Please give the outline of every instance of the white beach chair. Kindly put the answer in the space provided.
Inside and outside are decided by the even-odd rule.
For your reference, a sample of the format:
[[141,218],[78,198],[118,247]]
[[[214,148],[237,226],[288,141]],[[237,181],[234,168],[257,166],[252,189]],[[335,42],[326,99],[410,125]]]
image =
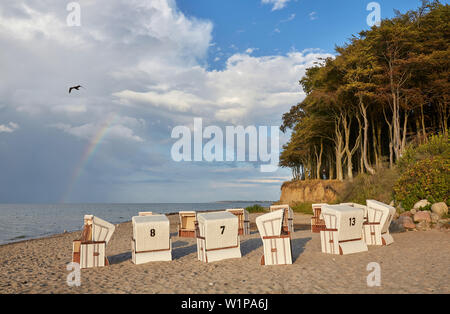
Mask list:
[[326,253],[342,255],[366,251],[368,250],[366,243],[362,240],[362,228],[364,221],[364,209],[352,207],[345,205],[324,205],[321,209],[322,213],[321,214],[323,220],[325,221],[326,229],[320,232],[322,253]]
[[393,239],[389,232],[389,227],[393,218],[395,214],[395,208],[391,206],[375,200],[367,200],[367,220],[363,226],[363,237],[367,245],[389,245],[393,243]]
[[151,215],[147,216],[136,216],[132,217],[133,233],[133,237],[131,242],[132,250],[132,262],[135,264],[141,264],[154,261],[168,261],[172,260],[172,248],[170,236],[170,225],[169,220],[166,215]]
[[342,203],[339,205],[343,205],[350,206],[355,208],[359,208],[364,210],[364,220],[367,221],[367,206],[365,205],[360,204],[356,203]]
[[284,210],[284,218],[283,227],[285,232],[293,233],[294,231],[294,224],[293,220],[294,216],[293,211],[290,207],[289,205],[273,205],[271,206],[270,207],[270,212],[276,211],[279,210]]
[[239,224],[239,228],[238,231],[239,235],[249,235],[250,233],[250,227],[249,212],[243,208],[238,208],[236,209],[226,209],[227,212],[231,212],[233,214],[238,217]]
[[229,212],[223,211],[222,212],[202,213],[197,215],[197,244],[198,260],[208,263],[225,259],[236,258],[241,258],[240,243],[238,232],[238,217]]
[[106,245],[110,240],[115,230],[115,226],[99,218],[92,215],[84,215],[84,224],[81,239],[73,241],[73,248],[72,261],[80,264],[80,268],[102,267],[110,264],[106,256]]
[[313,216],[311,219],[311,232],[314,233],[319,233],[326,228],[324,220],[321,219],[321,210],[322,206],[327,205],[329,205],[325,203],[321,203],[317,204],[312,204]]
[[261,265],[281,265],[292,264],[292,253],[290,233],[291,232],[283,230],[283,224],[285,212],[284,210],[279,210],[256,217],[256,224],[263,242],[264,254],[261,259]]
[[139,211],[138,216],[152,216],[153,214],[152,212],[146,211],[144,212],[140,212]]
[[180,211],[179,214],[179,218],[178,233],[179,237],[188,237],[195,238],[196,234],[195,233],[196,211]]

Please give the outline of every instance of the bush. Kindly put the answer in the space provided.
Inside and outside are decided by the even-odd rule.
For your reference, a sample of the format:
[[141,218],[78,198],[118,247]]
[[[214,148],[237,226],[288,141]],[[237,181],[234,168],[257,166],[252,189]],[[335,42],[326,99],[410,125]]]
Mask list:
[[398,177],[398,172],[396,168],[391,169],[387,168],[379,168],[375,175],[365,174],[359,174],[351,181],[347,181],[342,191],[339,195],[338,203],[343,203],[352,202],[362,204],[366,204],[366,199],[374,199],[389,204],[393,197],[393,187]]
[[257,213],[266,212],[267,210],[263,207],[257,204],[255,204],[255,205],[244,208],[250,213]]
[[313,214],[312,207],[312,203],[308,202],[304,202],[306,203],[296,203],[292,208],[293,211],[295,212],[309,214]]
[[410,210],[416,202],[422,199],[426,199],[433,204],[437,202],[447,202],[449,198],[450,174],[450,161],[449,156],[444,155],[425,158],[416,162],[403,172],[394,187],[395,198],[396,202],[400,202],[405,210]]

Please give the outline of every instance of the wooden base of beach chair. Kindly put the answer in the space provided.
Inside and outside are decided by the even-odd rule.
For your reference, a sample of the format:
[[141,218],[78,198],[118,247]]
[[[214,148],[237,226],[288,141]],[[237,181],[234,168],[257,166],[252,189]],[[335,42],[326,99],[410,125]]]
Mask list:
[[73,250],[72,261],[76,263],[80,264],[80,268],[86,268],[101,267],[109,265],[109,261],[105,255],[106,242],[82,242],[79,240],[74,240],[73,243]]
[[179,237],[190,238],[195,238],[196,236],[195,230],[179,230],[178,235]]
[[172,259],[172,248],[171,241],[169,242],[170,244],[169,248],[165,249],[136,252],[135,247],[136,247],[135,243],[135,239],[131,241],[132,249],[132,262],[137,265],[151,262],[160,261],[171,261]]

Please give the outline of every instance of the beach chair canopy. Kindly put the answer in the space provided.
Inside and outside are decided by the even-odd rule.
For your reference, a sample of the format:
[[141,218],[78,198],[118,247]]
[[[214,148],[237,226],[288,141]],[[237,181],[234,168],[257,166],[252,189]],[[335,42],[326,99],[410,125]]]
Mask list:
[[362,208],[358,208],[352,207],[345,205],[326,205],[322,207],[322,212],[321,214],[325,222],[327,229],[337,229],[338,233],[338,241],[346,241],[356,239],[360,239],[362,235],[362,226],[364,222],[364,212]]
[[180,211],[179,214],[180,221],[180,225],[181,229],[195,230],[196,212],[194,211]]
[[282,210],[278,210],[260,216],[256,218],[256,224],[260,234],[263,237],[277,236],[281,235],[283,221],[284,211]]
[[170,246],[170,224],[169,220],[166,215],[152,215],[150,216],[136,216],[132,217],[133,233],[133,238],[136,242],[136,252],[168,249]]
[[378,201],[374,200],[367,200],[367,217],[369,222],[376,222],[380,223],[381,227],[381,232],[382,234],[387,232],[389,228],[391,222],[394,216],[396,211],[394,207]]
[[91,215],[85,215],[84,218],[85,226],[91,226],[92,230],[91,229],[90,241],[99,242],[106,242],[106,244],[109,242],[115,230],[115,226],[112,224],[95,216]]
[[223,211],[222,212],[204,213],[199,213],[197,216],[199,236],[205,238],[206,242],[205,246],[206,250],[218,249],[239,246],[238,227],[238,217],[229,212]]

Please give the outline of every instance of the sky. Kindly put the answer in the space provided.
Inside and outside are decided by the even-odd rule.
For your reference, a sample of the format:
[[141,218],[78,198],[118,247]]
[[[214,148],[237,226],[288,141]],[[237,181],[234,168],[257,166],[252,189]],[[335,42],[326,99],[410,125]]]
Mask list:
[[[203,129],[210,126],[225,136],[227,127],[255,126],[260,139],[262,132],[259,126],[280,126],[283,114],[306,97],[298,83],[307,69],[324,58],[333,57],[335,46],[344,44],[352,35],[369,28],[367,21],[369,1],[243,0],[83,0],[76,1],[45,0],[1,0],[0,9],[0,203],[93,203],[206,202],[225,200],[279,200],[281,183],[291,178],[290,169],[280,169],[270,172],[261,172],[261,164],[268,163],[259,156],[256,161],[250,158],[250,147],[237,144],[232,147],[245,149],[245,159],[239,161],[175,160],[172,147],[182,138],[171,135],[178,126],[189,132],[194,151],[194,118],[202,118]],[[394,16],[393,8],[403,11],[417,8],[419,1],[406,0],[386,1],[379,1],[382,19]],[[289,138],[289,134],[280,134],[275,153]],[[68,87],[80,84],[84,87],[68,94]],[[231,147],[225,141],[214,149]],[[268,142],[277,136],[271,133]]]

